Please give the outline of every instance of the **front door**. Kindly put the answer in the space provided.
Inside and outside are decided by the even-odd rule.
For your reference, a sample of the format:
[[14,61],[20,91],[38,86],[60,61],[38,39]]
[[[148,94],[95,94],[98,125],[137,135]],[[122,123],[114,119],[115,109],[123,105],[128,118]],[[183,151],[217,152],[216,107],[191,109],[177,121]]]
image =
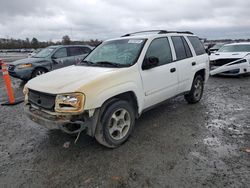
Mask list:
[[171,49],[168,38],[164,37],[162,38],[158,38],[153,40],[150,45],[146,53],[145,58],[154,57],[158,58],[159,61],[158,66],[145,70],[141,70],[141,75],[144,89],[145,99],[145,104],[144,108],[146,108],[163,101],[167,99],[176,95],[178,87],[178,76],[175,62],[173,62],[172,54]]
[[52,65],[53,69],[56,69],[64,67],[70,65],[69,62],[69,58],[67,54],[67,50],[64,46],[63,48],[58,49],[54,54],[52,57],[52,61],[53,63]]

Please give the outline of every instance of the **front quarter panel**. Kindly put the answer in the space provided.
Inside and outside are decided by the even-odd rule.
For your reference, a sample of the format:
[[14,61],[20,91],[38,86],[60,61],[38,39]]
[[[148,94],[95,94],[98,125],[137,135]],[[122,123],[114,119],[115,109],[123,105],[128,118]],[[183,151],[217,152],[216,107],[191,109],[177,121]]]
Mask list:
[[99,78],[92,82],[86,85],[79,89],[80,92],[84,93],[86,98],[85,103],[84,109],[86,110],[95,109],[101,107],[105,101],[115,96],[126,92],[131,91],[135,94],[136,98],[137,98],[138,112],[139,114],[142,110],[143,102],[143,91],[139,73],[138,72],[137,68],[137,64],[133,66],[128,68],[121,68],[121,70],[118,70],[114,73],[110,73],[113,75],[106,75],[105,77]]
[[47,60],[45,61],[44,61],[33,63],[34,69],[39,67],[47,69],[49,71],[52,69],[51,64],[51,62]]

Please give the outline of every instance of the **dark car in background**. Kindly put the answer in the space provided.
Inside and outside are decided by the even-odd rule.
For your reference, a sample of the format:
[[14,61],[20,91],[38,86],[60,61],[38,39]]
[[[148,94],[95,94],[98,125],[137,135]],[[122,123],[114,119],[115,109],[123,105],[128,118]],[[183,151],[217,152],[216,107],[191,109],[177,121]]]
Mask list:
[[45,48],[33,56],[29,58],[18,60],[8,64],[8,70],[10,75],[16,78],[26,81],[30,79],[50,71],[64,67],[77,64],[83,60],[91,51],[93,49],[91,46],[85,45],[60,45],[56,46],[52,46]]

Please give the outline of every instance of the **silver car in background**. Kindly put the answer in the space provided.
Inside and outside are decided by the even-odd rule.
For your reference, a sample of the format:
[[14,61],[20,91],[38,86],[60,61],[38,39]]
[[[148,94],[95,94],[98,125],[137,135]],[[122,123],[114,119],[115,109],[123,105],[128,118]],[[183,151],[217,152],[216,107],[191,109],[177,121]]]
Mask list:
[[64,67],[77,64],[80,62],[92,51],[93,47],[86,45],[59,45],[57,46],[51,46],[43,49],[32,57],[19,60],[13,62],[8,64],[8,70],[10,75],[16,78],[18,78],[25,81],[30,80],[30,79],[50,71]]

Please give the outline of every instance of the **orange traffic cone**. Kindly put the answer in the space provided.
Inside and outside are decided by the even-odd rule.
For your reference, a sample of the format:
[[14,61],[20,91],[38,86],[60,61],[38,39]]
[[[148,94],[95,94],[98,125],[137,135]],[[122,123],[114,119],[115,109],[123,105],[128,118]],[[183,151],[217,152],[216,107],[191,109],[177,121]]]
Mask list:
[[10,101],[0,104],[3,105],[15,105],[20,103],[24,101],[22,100],[15,100],[14,93],[11,85],[11,81],[8,70],[7,65],[1,60],[0,59],[0,64],[2,67],[2,71],[3,77],[5,84],[9,100]]

